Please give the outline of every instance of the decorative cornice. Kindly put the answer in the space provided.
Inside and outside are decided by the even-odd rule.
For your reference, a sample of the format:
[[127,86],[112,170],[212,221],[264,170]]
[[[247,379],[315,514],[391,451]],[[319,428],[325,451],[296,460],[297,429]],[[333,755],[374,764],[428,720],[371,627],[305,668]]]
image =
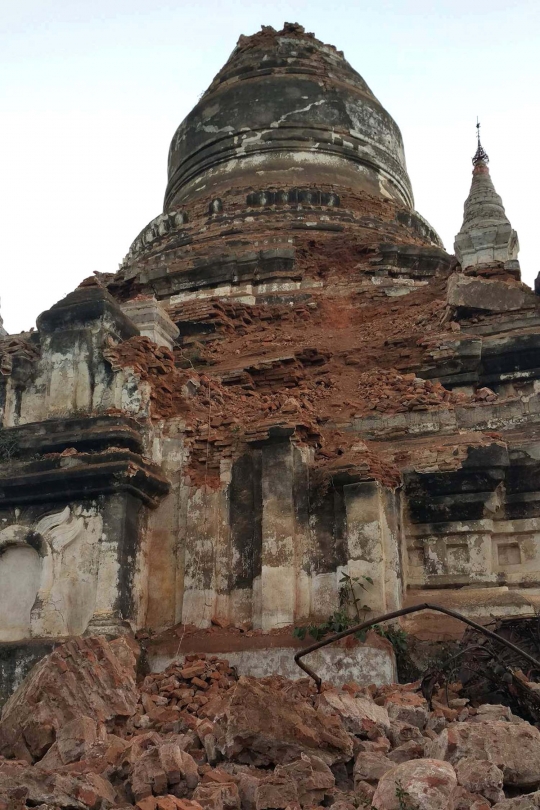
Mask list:
[[139,425],[129,418],[117,416],[102,416],[52,420],[9,428],[0,431],[0,506],[48,501],[68,501],[122,491],[129,491],[150,507],[154,507],[169,490],[169,483],[158,466],[144,459],[142,455],[142,439]]

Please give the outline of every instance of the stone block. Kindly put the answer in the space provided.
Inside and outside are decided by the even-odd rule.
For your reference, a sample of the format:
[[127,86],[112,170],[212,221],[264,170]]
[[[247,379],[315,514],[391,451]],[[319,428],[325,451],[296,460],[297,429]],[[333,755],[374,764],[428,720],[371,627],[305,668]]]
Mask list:
[[138,329],[141,335],[147,337],[158,345],[172,349],[175,341],[179,334],[179,329],[170,318],[165,310],[154,297],[146,297],[131,300],[122,305],[122,310]]
[[427,703],[423,697],[413,692],[396,692],[387,697],[386,706],[390,720],[396,720],[417,727],[421,730],[425,727],[429,714]]
[[[275,770],[274,777],[283,778],[286,783],[291,782],[296,786],[298,800],[302,807],[306,806],[311,807],[321,804],[325,798],[325,794],[333,789],[335,784],[335,779],[331,770],[321,758],[314,755],[301,754],[300,759],[292,763],[284,765],[278,765]],[[270,803],[269,807],[275,807]]]
[[453,805],[452,800],[457,788],[457,779],[453,768],[449,763],[432,759],[421,759],[402,763],[386,773],[380,781],[374,795],[372,804],[375,810],[399,810],[404,807],[410,806],[422,810],[449,810]]
[[390,721],[387,709],[378,705],[368,697],[354,697],[346,692],[340,692],[329,690],[319,695],[318,706],[324,713],[333,714],[338,714],[341,718],[346,729],[353,734],[362,734],[375,727],[379,728],[382,733],[387,733],[390,727]]
[[29,674],[15,694],[5,704],[0,723],[0,753],[5,756],[24,759],[30,762],[42,758],[54,741],[55,735],[53,729],[59,728],[84,715],[87,720],[66,736],[66,756],[74,752],[75,738],[79,739],[82,752],[93,737],[91,721],[99,723],[118,717],[129,717],[135,713],[138,699],[133,670],[126,668],[116,656],[104,638],[81,638],[68,642],[41,661]]
[[517,310],[533,308],[538,305],[534,293],[523,285],[511,284],[501,281],[490,280],[471,277],[456,273],[450,277],[447,290],[447,302],[449,306],[460,308],[503,313]]
[[354,768],[354,779],[356,784],[362,781],[373,782],[377,782],[390,770],[395,767],[395,763],[386,757],[385,754],[367,751],[359,753],[355,761]]
[[482,723],[454,723],[429,744],[426,752],[429,756],[448,761],[454,764],[463,758],[488,759],[502,771],[505,785],[523,789],[538,787],[540,783],[540,733],[537,728],[525,723],[510,723],[506,721],[489,721]]
[[228,783],[199,785],[193,795],[193,799],[198,802],[202,806],[203,810],[240,810],[240,797],[237,785],[232,781]]
[[216,723],[216,740],[218,749],[227,757],[237,759],[247,747],[251,750],[251,759],[259,764],[285,763],[299,757],[301,753],[314,754],[329,765],[351,759],[353,750],[352,741],[340,718],[335,715],[327,715],[316,709],[306,700],[299,699],[272,685],[259,682],[254,679],[241,677],[237,683],[226,710]]
[[505,798],[502,788],[503,784],[503,772],[492,762],[466,757],[456,764],[455,768],[459,784],[472,793],[479,793],[492,802],[500,801]]
[[87,753],[98,740],[98,725],[94,719],[82,715],[77,717],[60,728],[57,734],[56,742],[61,760],[65,764],[72,763],[84,758]]

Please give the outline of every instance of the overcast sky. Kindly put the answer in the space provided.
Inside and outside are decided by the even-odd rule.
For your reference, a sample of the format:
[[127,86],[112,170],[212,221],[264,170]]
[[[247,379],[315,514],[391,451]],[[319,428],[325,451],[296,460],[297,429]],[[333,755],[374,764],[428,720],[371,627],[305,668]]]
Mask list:
[[34,326],[37,315],[68,293],[95,270],[114,272],[135,237],[145,224],[161,211],[166,181],[167,150],[174,131],[229,56],[240,34],[252,34],[263,24],[280,28],[284,21],[299,22],[319,38],[338,47],[401,127],[417,210],[437,229],[450,253],[461,223],[463,202],[469,190],[476,119],[479,115],[493,180],[520,239],[522,276],[531,285],[540,269],[538,235],[540,174],[537,137],[540,126],[540,0],[431,0],[302,0],[259,2],[125,0],[0,0],[0,208],[2,243],[0,270],[1,311],[8,331],[14,332]]

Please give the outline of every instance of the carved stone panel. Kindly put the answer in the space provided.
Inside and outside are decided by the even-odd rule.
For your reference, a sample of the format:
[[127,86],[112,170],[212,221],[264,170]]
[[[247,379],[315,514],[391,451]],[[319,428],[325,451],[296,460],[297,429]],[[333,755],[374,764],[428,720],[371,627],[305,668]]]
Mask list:
[[0,641],[11,641],[34,637],[83,634],[86,630],[95,608],[100,539],[102,532],[102,519],[96,507],[66,506],[63,510],[48,514],[33,523],[15,523],[0,530],[0,611],[2,618],[0,629]]

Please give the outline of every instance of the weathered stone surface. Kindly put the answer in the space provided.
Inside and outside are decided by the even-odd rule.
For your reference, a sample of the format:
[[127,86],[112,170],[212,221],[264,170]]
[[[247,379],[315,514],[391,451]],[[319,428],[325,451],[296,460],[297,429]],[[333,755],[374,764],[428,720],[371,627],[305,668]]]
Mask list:
[[[348,64],[342,54],[308,34],[299,25],[287,24],[280,33],[269,27],[251,37],[241,37],[229,60],[200,101],[178,128],[171,144],[166,209],[175,208],[199,187],[219,189],[232,183],[245,187],[253,180],[253,162],[264,172],[266,183],[280,182],[284,171],[298,153],[312,184],[328,181],[331,166],[343,184],[368,187],[373,194],[392,197],[411,203],[410,184],[404,163],[400,132],[391,118],[374,97],[364,81]],[[349,141],[336,144],[331,159],[326,146],[334,130],[348,133]],[[268,153],[262,145],[269,139],[282,144],[283,155]],[[222,201],[217,197],[210,205],[210,213],[223,213]],[[265,99],[264,109],[254,118],[253,112],[262,93]],[[299,107],[293,89],[301,90],[305,104]],[[232,78],[240,75],[251,78],[240,87]],[[327,90],[324,96],[318,80],[324,76]],[[260,76],[259,64],[268,64],[264,74]],[[287,72],[282,72],[281,61],[286,60]]]
[[82,715],[73,719],[64,725],[57,731],[56,740],[56,745],[61,759],[64,764],[77,761],[86,757],[85,756],[98,741],[98,724],[91,718]]
[[395,767],[383,776],[373,796],[373,807],[377,810],[401,810],[406,801],[418,810],[453,810],[453,799],[457,786],[457,779],[453,768],[449,763],[429,758],[407,762]]
[[[366,683],[387,684],[394,683],[397,677],[395,666],[395,656],[392,648],[386,648],[368,636],[365,643],[348,649],[330,645],[310,655],[310,664],[323,680],[330,682],[336,686],[346,683],[354,677]],[[298,668],[290,654],[290,647],[276,647],[261,649],[253,649],[247,642],[245,650],[228,650],[226,656],[229,663],[239,675],[251,677],[265,677],[270,673],[295,680],[298,676]],[[169,656],[163,656],[159,646],[159,639],[149,642],[148,651],[149,663],[152,669],[159,671],[175,658],[176,650],[172,650]]]
[[533,726],[523,723],[514,724],[502,721],[491,721],[483,723],[454,723],[442,732],[437,739],[428,744],[426,751],[429,756],[446,760],[454,764],[464,758],[482,759],[488,760],[502,770],[504,784],[524,788],[532,788],[540,784],[540,732]]
[[469,717],[468,722],[477,723],[495,721],[521,722],[521,719],[513,715],[509,707],[496,704],[486,704],[478,707],[475,714],[473,714]]
[[298,800],[302,807],[315,805],[323,802],[325,794],[331,790],[335,784],[334,775],[326,763],[319,756],[302,754],[299,760],[289,764],[276,766],[274,773],[275,777],[282,777],[292,780],[296,785]]
[[244,810],[266,810],[270,808],[280,810],[298,802],[298,796],[297,783],[286,774],[280,775],[275,773],[263,778],[259,778],[245,774],[240,777],[238,788],[241,801],[241,805]]
[[20,801],[20,807],[44,805],[59,808],[82,810],[106,810],[117,804],[117,794],[111,783],[101,775],[91,772],[83,774],[59,773],[48,773],[16,763],[4,762],[0,761],[0,804],[3,800],[7,808],[17,807],[16,800]]
[[455,764],[455,769],[459,784],[472,793],[479,793],[492,802],[496,802],[504,799],[504,794],[502,790],[503,784],[503,771],[492,762],[485,760],[480,760],[466,757]]
[[398,764],[412,759],[423,758],[425,755],[425,744],[421,743],[416,740],[409,740],[409,741],[401,744],[388,753],[388,758],[393,762]]
[[412,741],[421,744],[425,744],[425,739],[417,726],[408,724],[398,720],[392,722],[388,731],[388,736],[394,748],[396,748],[404,744]]
[[159,346],[164,346],[169,349],[173,349],[174,341],[179,336],[179,329],[170,318],[165,310],[154,297],[145,297],[130,301],[123,305],[122,310],[135,325],[141,334],[147,337]]
[[352,742],[340,718],[324,714],[320,709],[314,709],[307,701],[293,698],[286,692],[251,678],[241,677],[222,714],[216,721],[216,743],[219,750],[228,758],[261,763],[283,763],[299,757],[302,752],[315,754],[329,765],[352,758]]
[[388,771],[395,767],[395,763],[383,754],[372,752],[360,752],[356,758],[354,766],[354,773],[355,785],[360,781],[376,782]]
[[481,796],[472,793],[462,786],[458,786],[458,787],[453,798],[453,806],[452,810],[490,810],[491,804],[488,800]]
[[375,785],[365,781],[360,781],[355,786],[355,797],[358,802],[360,807],[365,807],[363,806],[371,807],[371,803],[376,789]]
[[390,726],[390,721],[387,709],[378,705],[368,698],[358,696],[354,697],[345,691],[339,692],[332,690],[327,690],[319,696],[317,705],[324,714],[337,714],[341,718],[346,729],[352,733],[360,735],[369,731],[375,726],[381,729],[383,733],[387,732]]
[[425,727],[429,713],[427,703],[423,697],[414,692],[397,691],[388,696],[385,706],[391,721],[397,720],[404,723],[417,727],[421,730]]
[[523,285],[519,285],[467,276],[460,274],[454,274],[449,278],[447,294],[447,301],[450,306],[476,310],[484,310],[503,313],[523,309],[530,309],[537,306],[537,300],[531,290]]
[[244,810],[257,810],[258,792],[260,781],[255,775],[246,773],[239,774],[238,787],[241,805]]
[[181,798],[189,791],[193,791],[199,785],[199,776],[197,766],[190,754],[185,751],[174,741],[165,741],[157,734],[151,732],[134,738],[130,748],[124,755],[124,759],[132,764],[129,770],[129,778],[132,792],[137,801],[152,795],[161,795],[172,791],[179,792]]
[[474,168],[470,192],[464,206],[464,217],[462,226],[455,239],[454,249],[457,257],[463,268],[496,262],[511,263],[517,259],[519,248],[518,238],[507,217],[500,197],[496,192],[489,172],[487,155],[480,145],[473,160]]
[[[348,802],[339,800],[332,804],[333,810],[354,810],[355,806],[352,802]],[[373,788],[365,783],[366,787],[373,791]],[[362,796],[362,794],[359,794],[360,799]],[[366,798],[369,796],[366,794]]]
[[493,810],[535,810],[540,807],[540,790],[526,795],[509,799],[504,799],[493,806]]
[[30,762],[41,758],[54,741],[59,728],[82,716],[91,722],[79,733],[92,735],[90,723],[110,720],[115,717],[129,717],[135,713],[138,698],[133,669],[126,668],[114,652],[114,648],[102,637],[70,640],[41,661],[29,674],[19,689],[5,705],[0,720],[0,754],[25,759]]
[[173,795],[169,795],[156,797],[152,796],[141,800],[136,803],[136,807],[140,810],[202,810],[201,805],[193,800],[181,799]]
[[190,754],[183,750],[175,742],[170,742],[159,745],[159,760],[162,767],[167,776],[167,780],[169,784],[176,784],[184,779],[189,790],[195,789],[199,782],[199,776],[196,763]]
[[121,635],[108,641],[111,650],[127,671],[135,673],[141,651],[138,643],[133,637],[126,635]]
[[240,798],[237,783],[231,782],[227,783],[199,785],[193,794],[193,799],[199,803],[203,808],[203,810],[240,810]]
[[363,751],[376,753],[387,754],[391,748],[391,743],[385,736],[379,736],[378,729],[372,735],[375,739],[360,739],[358,736],[355,741],[355,752]]

